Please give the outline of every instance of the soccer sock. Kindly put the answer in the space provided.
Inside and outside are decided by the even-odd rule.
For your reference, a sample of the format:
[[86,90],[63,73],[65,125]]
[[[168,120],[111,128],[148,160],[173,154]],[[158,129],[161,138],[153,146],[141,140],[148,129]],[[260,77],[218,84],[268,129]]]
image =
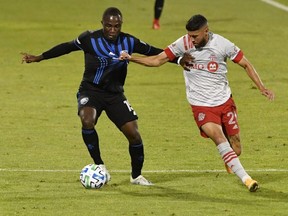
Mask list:
[[98,135],[95,129],[83,129],[82,127],[82,135],[84,142],[85,143],[90,154],[90,155],[94,161],[95,164],[104,164],[104,163],[101,158],[100,154],[99,143]]
[[154,12],[154,19],[159,20],[159,19],[161,15],[164,3],[164,0],[157,0],[155,1]]
[[143,166],[144,160],[144,148],[143,143],[139,143],[141,144],[131,145],[129,145],[129,151],[131,159],[132,173],[132,178],[137,178],[140,174],[141,176],[141,171]]
[[217,148],[225,164],[227,164],[232,170],[241,180],[244,184],[248,178],[251,178],[246,172],[241,164],[239,159],[235,152],[233,150],[228,142],[225,142],[218,145]]

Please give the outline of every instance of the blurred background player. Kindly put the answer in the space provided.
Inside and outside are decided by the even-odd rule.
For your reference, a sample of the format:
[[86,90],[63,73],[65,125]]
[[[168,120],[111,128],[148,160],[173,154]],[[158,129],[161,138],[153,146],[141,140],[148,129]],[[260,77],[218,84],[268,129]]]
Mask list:
[[155,0],[154,11],[154,18],[152,28],[156,30],[160,28],[160,19],[164,4],[164,0]]

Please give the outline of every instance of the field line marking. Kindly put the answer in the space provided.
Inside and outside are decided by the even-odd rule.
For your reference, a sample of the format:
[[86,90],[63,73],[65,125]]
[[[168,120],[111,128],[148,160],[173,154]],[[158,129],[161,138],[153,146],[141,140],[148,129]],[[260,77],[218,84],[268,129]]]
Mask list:
[[[146,173],[209,173],[228,172],[225,170],[144,170],[141,172]],[[82,170],[48,170],[42,169],[44,170],[38,169],[29,169],[25,170],[21,169],[10,169],[0,168],[0,172],[49,172],[53,173],[60,172],[79,172]],[[249,169],[245,171],[249,172],[288,172],[288,169],[276,169],[270,168],[272,169]],[[114,173],[129,173],[132,171],[128,170],[109,170],[109,172]]]
[[278,2],[276,2],[272,0],[260,0],[262,1],[273,6],[283,10],[287,12],[288,12],[288,6],[282,4]]

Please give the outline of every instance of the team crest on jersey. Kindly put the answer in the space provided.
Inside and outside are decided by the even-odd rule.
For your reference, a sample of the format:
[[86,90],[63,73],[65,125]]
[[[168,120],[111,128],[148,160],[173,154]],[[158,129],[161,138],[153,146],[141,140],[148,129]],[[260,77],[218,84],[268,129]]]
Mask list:
[[81,105],[85,105],[89,100],[89,98],[87,97],[85,97],[81,99],[80,102]]
[[219,66],[218,65],[217,61],[216,63],[217,60],[217,56],[213,53],[212,53],[209,58],[211,61],[207,64],[207,68],[209,72],[215,72],[217,71]]
[[205,117],[205,114],[203,113],[199,113],[198,116],[198,121],[203,121]]
[[218,63],[214,61],[211,61],[207,64],[207,68],[209,72],[216,72],[218,69]]

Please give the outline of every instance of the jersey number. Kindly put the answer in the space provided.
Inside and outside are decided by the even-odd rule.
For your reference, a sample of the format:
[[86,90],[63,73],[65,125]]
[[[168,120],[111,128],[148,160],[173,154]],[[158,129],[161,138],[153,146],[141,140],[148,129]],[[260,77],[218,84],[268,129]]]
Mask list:
[[230,118],[228,124],[232,125],[235,124],[236,124],[236,122],[237,116],[235,112],[228,112],[227,115],[228,118]]
[[133,112],[133,115],[137,115],[133,108],[132,107],[129,103],[128,100],[123,101],[124,105],[125,103],[127,107],[130,112]]

